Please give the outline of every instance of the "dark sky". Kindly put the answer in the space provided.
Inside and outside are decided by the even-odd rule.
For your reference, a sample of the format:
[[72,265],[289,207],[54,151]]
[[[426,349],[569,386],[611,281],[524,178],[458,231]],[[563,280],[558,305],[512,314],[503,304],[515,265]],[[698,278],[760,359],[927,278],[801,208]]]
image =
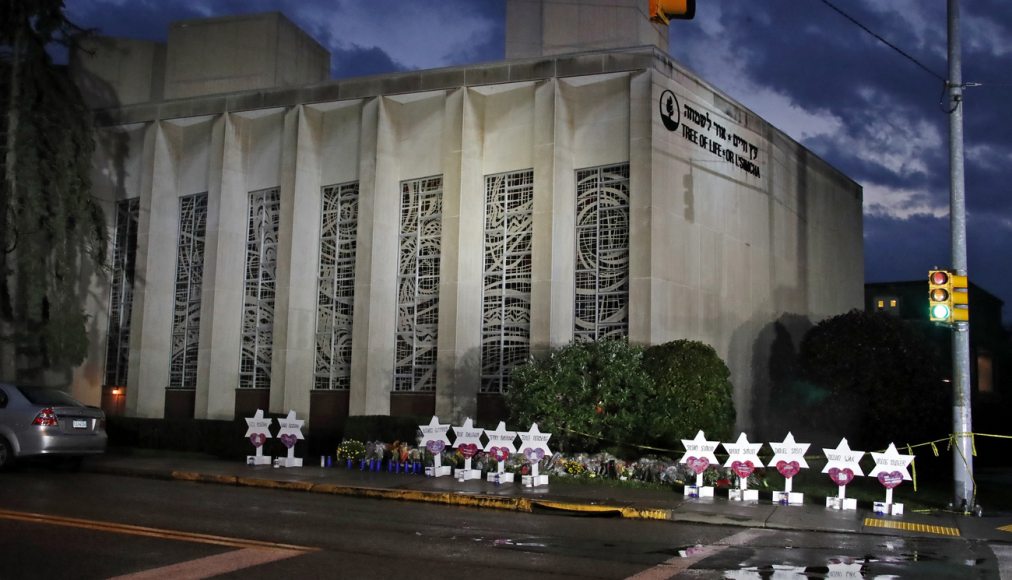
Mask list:
[[[670,25],[670,51],[673,57],[849,175],[864,187],[865,274],[867,282],[925,279],[929,268],[950,264],[948,129],[948,116],[940,103],[946,71],[946,0],[832,0],[834,4],[920,62],[924,69],[880,42],[819,0],[700,0],[695,19]],[[66,0],[69,16],[77,23],[108,35],[164,41],[170,21],[273,10],[282,11],[332,52],[332,75],[343,77],[498,60],[503,54],[505,0]],[[962,0],[963,81],[982,84],[965,90],[966,189],[970,280],[1006,301],[1004,320],[1012,321],[1012,76],[1012,3],[1008,0]]]

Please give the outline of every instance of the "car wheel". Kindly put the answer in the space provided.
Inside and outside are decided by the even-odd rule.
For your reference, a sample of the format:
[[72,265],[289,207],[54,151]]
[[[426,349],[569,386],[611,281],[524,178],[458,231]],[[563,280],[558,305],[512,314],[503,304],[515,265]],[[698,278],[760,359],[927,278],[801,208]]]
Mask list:
[[7,469],[13,466],[15,459],[12,447],[8,441],[4,437],[0,436],[0,471]]

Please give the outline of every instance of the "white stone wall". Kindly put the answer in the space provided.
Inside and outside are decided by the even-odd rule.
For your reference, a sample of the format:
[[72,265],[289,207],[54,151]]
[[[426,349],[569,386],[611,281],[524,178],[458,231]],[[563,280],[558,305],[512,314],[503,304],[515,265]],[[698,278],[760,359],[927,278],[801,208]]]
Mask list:
[[[196,413],[197,418],[232,418],[238,374],[249,191],[279,186],[282,200],[270,411],[308,414],[315,359],[316,290],[322,186],[358,181],[360,194],[350,402],[351,414],[388,414],[394,362],[400,181],[443,175],[443,214],[436,409],[441,416],[473,416],[479,387],[485,175],[528,169],[534,170],[534,201],[531,347],[534,354],[568,343],[573,335],[575,170],[624,162],[630,163],[630,339],[647,345],[685,337],[710,343],[731,367],[740,428],[752,427],[763,407],[752,399],[765,388],[772,325],[788,315],[795,345],[805,324],[859,306],[863,297],[860,189],[744,109],[736,108],[703,84],[677,71],[638,70],[393,94],[165,120],[120,129],[130,143],[124,176],[100,181],[102,199],[141,196],[141,216],[128,397],[128,414],[161,417],[167,383],[179,196],[209,191]],[[704,131],[683,114],[686,104],[755,147],[759,178],[663,125],[659,104],[663,91],[673,91],[680,103],[680,122],[719,141],[712,127]],[[88,308],[93,317],[91,354],[77,374],[78,392],[95,393],[104,365],[108,291],[98,280]]]

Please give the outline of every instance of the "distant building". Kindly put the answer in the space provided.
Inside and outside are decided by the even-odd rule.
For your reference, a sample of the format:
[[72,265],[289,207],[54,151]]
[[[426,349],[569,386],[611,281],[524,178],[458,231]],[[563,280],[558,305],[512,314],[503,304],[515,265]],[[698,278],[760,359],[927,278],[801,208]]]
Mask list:
[[[1008,380],[1003,374],[1009,372],[999,368],[1000,355],[1008,345],[1008,335],[1002,324],[1003,301],[970,281],[969,285],[970,325],[971,386],[974,393],[992,393]],[[920,321],[929,326],[928,286],[927,275],[924,280],[874,283],[865,284],[865,310],[869,312],[883,312],[909,321]],[[951,330],[940,326],[933,334],[947,344],[941,351],[947,355],[951,352],[949,345]],[[942,367],[949,368],[951,363],[947,358]]]
[[647,0],[510,0],[507,4],[507,58],[502,62],[327,81],[328,55],[315,41],[278,13],[173,23],[166,45],[104,38],[71,59],[76,76],[104,121],[95,162],[94,191],[107,207],[113,239],[113,277],[94,277],[86,303],[93,320],[90,357],[75,373],[75,394],[91,402],[122,396],[123,413],[143,417],[233,418],[264,408],[278,413],[292,408],[318,425],[352,414],[438,414],[445,418],[499,418],[512,367],[575,339],[622,337],[644,345],[689,337],[712,345],[731,368],[740,428],[748,428],[768,374],[773,327],[784,316],[815,322],[860,306],[862,271],[862,187],[732,99],[669,58],[666,27],[646,20]]

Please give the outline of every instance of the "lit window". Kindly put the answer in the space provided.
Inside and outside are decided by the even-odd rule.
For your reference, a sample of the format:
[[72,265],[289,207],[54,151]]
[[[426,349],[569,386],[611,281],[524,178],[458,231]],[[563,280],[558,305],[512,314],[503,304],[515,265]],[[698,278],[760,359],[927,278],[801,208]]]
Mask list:
[[897,306],[897,300],[895,299],[891,299],[890,302],[890,308],[896,308]]
[[884,308],[884,300],[878,300],[877,303],[877,308],[880,309]]
[[978,392],[983,393],[988,393],[993,391],[993,362],[990,354],[982,354],[977,357],[977,380]]

